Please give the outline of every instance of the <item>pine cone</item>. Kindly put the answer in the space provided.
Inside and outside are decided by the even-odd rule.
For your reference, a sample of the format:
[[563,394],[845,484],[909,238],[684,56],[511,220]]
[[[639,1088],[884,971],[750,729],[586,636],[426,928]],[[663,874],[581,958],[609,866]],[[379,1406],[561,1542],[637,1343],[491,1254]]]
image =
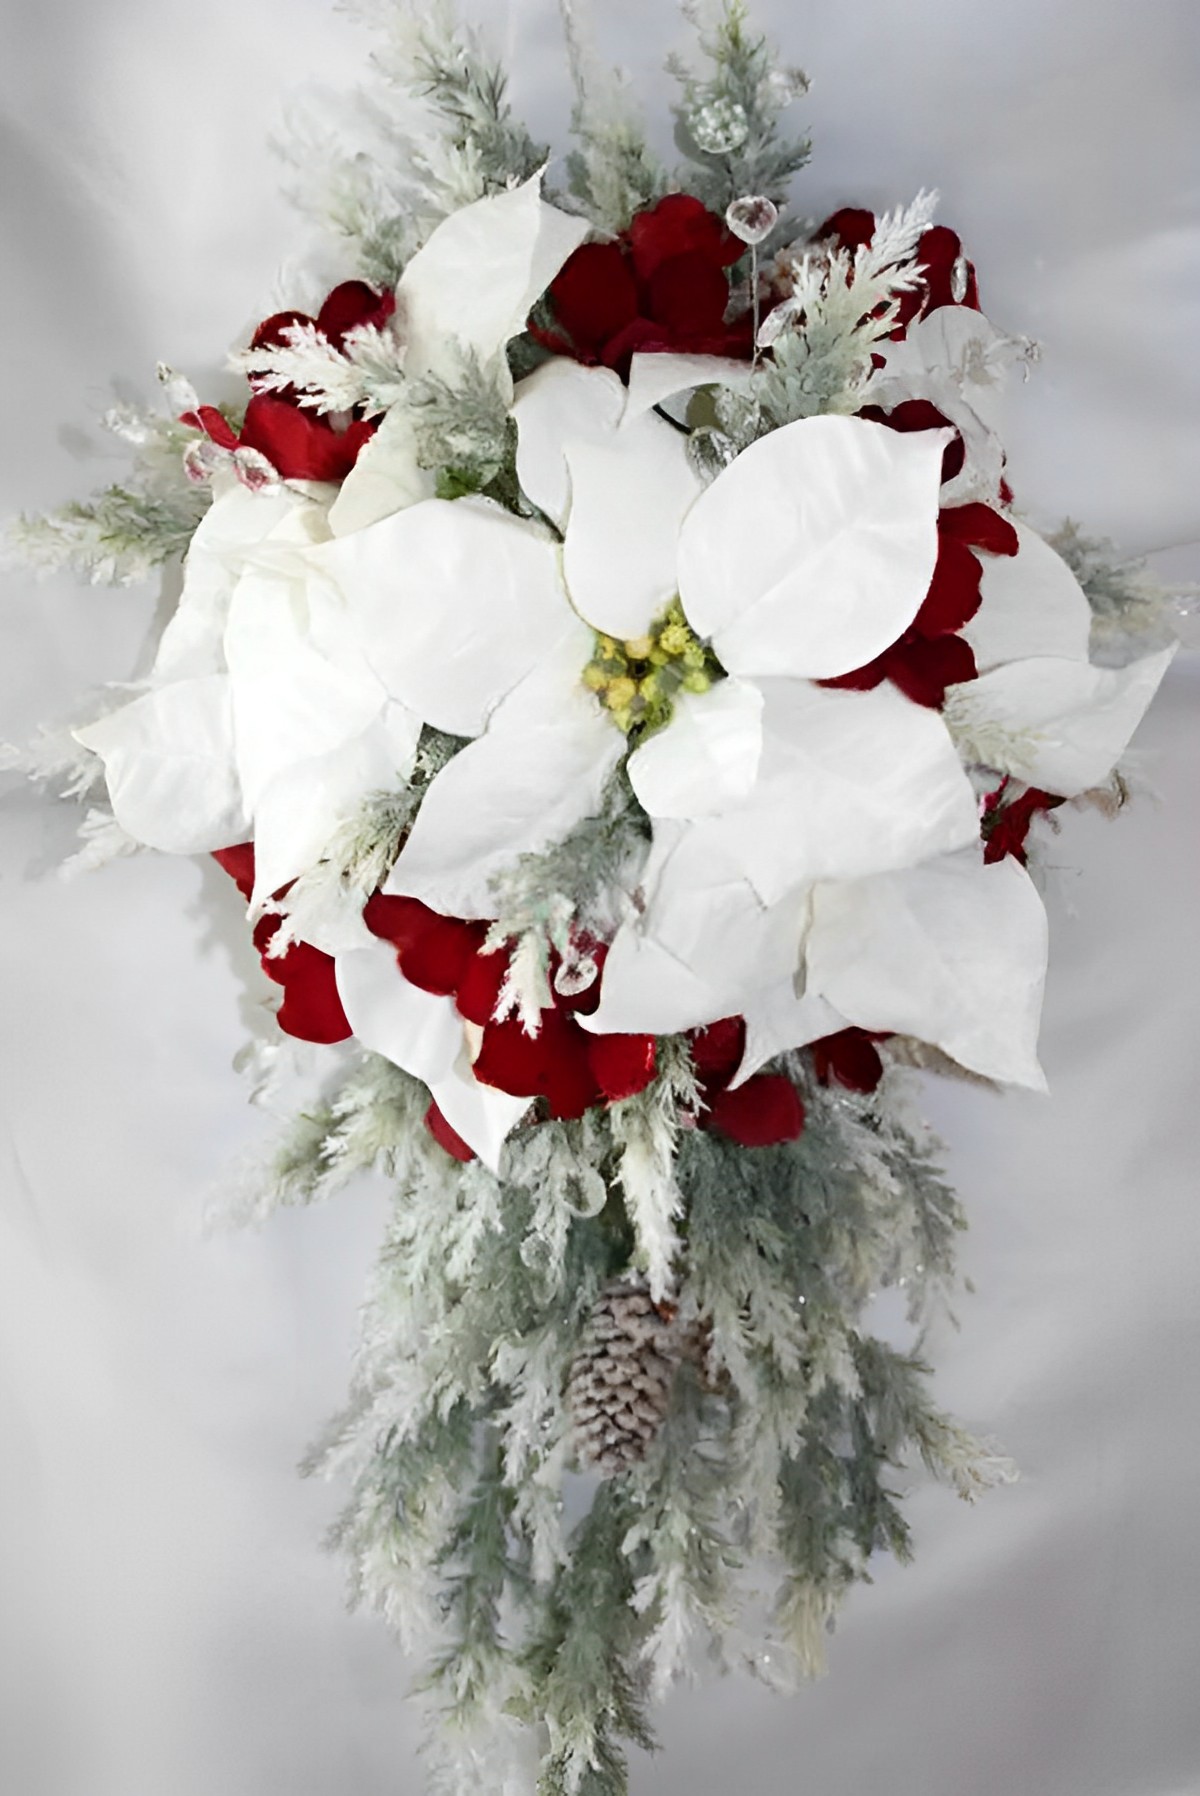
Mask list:
[[607,1287],[598,1298],[568,1380],[567,1401],[574,1420],[580,1464],[607,1477],[626,1471],[644,1458],[664,1423],[683,1348],[673,1310],[655,1305],[645,1285],[617,1282]]

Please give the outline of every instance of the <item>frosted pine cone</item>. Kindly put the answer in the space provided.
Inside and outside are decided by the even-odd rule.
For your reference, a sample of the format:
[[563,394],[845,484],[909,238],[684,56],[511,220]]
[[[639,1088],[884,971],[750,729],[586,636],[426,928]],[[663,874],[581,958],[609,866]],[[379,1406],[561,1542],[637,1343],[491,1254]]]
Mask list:
[[644,1458],[664,1422],[683,1347],[673,1312],[655,1305],[645,1285],[620,1282],[608,1286],[597,1300],[568,1380],[567,1400],[575,1425],[577,1450],[583,1466],[609,1477],[629,1469]]

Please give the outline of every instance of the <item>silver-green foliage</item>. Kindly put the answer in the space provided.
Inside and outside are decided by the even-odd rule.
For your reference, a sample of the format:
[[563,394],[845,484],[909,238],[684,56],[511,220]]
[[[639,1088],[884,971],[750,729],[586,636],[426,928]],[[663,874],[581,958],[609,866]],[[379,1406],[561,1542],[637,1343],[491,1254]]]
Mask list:
[[668,174],[649,146],[641,117],[622,76],[602,69],[586,28],[587,10],[572,0],[559,0],[575,89],[572,129],[579,146],[567,159],[571,193],[598,229],[614,234],[627,228],[633,216],[653,203],[668,190]]
[[752,29],[746,0],[723,0],[715,10],[699,0],[689,0],[682,9],[698,30],[700,47],[708,66],[702,76],[693,72],[682,58],[672,58],[668,65],[683,89],[677,113],[677,142],[691,163],[680,177],[684,184],[721,216],[732,201],[742,196],[765,195],[781,207],[786,203],[792,178],[808,161],[811,144],[806,137],[789,135],[783,128],[783,114],[807,89],[808,81],[802,70],[780,66],[769,42]]
[[135,451],[128,476],[84,501],[75,501],[44,515],[18,517],[4,532],[5,555],[41,574],[69,571],[93,584],[128,585],[150,578],[162,565],[182,555],[212,499],[208,487],[191,483],[184,472],[183,455],[196,434],[167,416],[123,406],[105,414],[104,425]]
[[[352,1596],[385,1614],[404,1642],[429,1654],[423,1688],[437,1722],[431,1741],[438,1789],[491,1796],[522,1790],[521,1755],[540,1757],[539,1796],[618,1796],[627,1789],[627,1748],[651,1744],[649,1705],[705,1656],[769,1676],[820,1670],[828,1624],[876,1551],[911,1551],[897,1478],[914,1458],[967,1498],[1009,1469],[934,1407],[921,1360],[866,1333],[862,1310],[880,1287],[904,1284],[917,1316],[952,1278],[960,1211],[925,1144],[899,1120],[895,1072],[872,1099],[822,1089],[799,1054],[782,1064],[803,1091],[808,1123],[797,1142],[752,1151],[686,1122],[698,1109],[683,1044],[668,1044],[663,1074],[647,1094],[574,1122],[530,1121],[508,1141],[500,1176],[450,1159],[422,1126],[428,1093],[399,1070],[366,1056],[336,1097],[304,1119],[274,1167],[279,1198],[307,1201],[374,1159],[396,1180],[391,1218],[366,1309],[351,1404],[313,1456],[311,1465],[351,1486],[334,1538],[349,1560]],[[573,1530],[564,1523],[563,1482],[577,1467],[564,1390],[598,1294],[638,1262],[641,1225],[623,1189],[623,1160],[638,1137],[666,1153],[665,1173],[679,1197],[666,1276],[682,1322],[706,1341],[704,1355],[681,1365],[664,1429],[642,1464],[591,1489],[590,1507]]]
[[1091,605],[1093,614],[1092,637],[1097,660],[1124,661],[1151,648],[1163,646],[1175,638],[1171,612],[1172,594],[1154,583],[1141,562],[1120,557],[1113,542],[1085,535],[1078,524],[1068,518],[1048,540],[1066,562],[1079,581]]

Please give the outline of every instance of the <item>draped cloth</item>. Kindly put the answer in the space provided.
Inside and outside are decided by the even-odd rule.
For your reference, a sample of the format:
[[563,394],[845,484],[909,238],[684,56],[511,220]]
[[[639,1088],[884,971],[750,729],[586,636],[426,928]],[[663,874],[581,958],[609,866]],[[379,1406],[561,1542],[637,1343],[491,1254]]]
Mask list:
[[[200,1240],[197,1221],[208,1182],[265,1131],[232,1068],[254,962],[221,874],[196,862],[137,856],[73,886],[53,878],[76,821],[15,786],[3,808],[0,1048],[0,1649],[5,1659],[0,1785],[26,1796],[386,1795],[415,1786],[416,1715],[402,1703],[406,1672],[379,1623],[342,1613],[340,1568],[317,1549],[337,1495],[294,1478],[294,1463],[345,1390],[359,1295],[383,1218],[383,1189],[365,1184],[324,1210],[278,1216],[263,1233]],[[1049,853],[1053,949],[1043,1040],[1050,1099],[938,1085],[928,1099],[973,1223],[962,1261],[978,1290],[930,1340],[941,1400],[1016,1456],[1025,1480],[970,1512],[911,1473],[917,1564],[882,1564],[831,1640],[832,1676],[790,1703],[743,1679],[675,1697],[663,1716],[664,1757],[634,1768],[640,1796],[688,1791],[917,1796],[1185,1796],[1200,1778],[1194,1671],[1200,1576],[1193,1511],[1200,1466],[1200,1205],[1197,1201],[1197,656],[1180,655],[1138,740],[1136,765],[1159,792],[1113,824],[1066,809]],[[995,322],[1042,342],[1043,363],[1010,402],[1010,475],[1020,503],[1043,525],[1069,513],[1180,579],[1198,577],[1195,302],[1200,266],[1193,128],[1197,41],[1191,0],[1106,5],[867,0],[852,8],[757,0],[756,14],[817,81],[802,109],[816,141],[797,204],[815,219],[846,202],[884,207],[938,185],[943,219],[963,233]],[[324,1],[13,0],[0,24],[4,510],[45,508],[110,477],[87,419],[114,391],[150,394],[157,357],[214,384],[225,346],[296,288],[275,275],[306,238],[280,200],[265,140],[297,86],[355,79],[367,45]],[[2,734],[19,740],[97,681],[132,677],[155,598],[5,576]],[[513,98],[537,130],[562,142],[569,97],[552,0],[476,0],[517,63]],[[666,115],[667,85],[653,74],[679,29],[670,0],[603,0],[598,38]]]

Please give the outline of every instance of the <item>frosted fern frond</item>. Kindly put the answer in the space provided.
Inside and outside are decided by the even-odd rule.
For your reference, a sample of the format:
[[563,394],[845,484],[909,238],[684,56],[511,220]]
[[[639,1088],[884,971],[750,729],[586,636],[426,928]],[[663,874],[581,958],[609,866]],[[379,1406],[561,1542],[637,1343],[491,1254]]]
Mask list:
[[623,906],[622,894],[633,888],[649,848],[649,821],[634,798],[624,773],[617,773],[609,783],[597,814],[582,821],[560,842],[539,853],[523,854],[491,883],[499,914],[488,939],[496,945],[534,933],[569,963],[573,962],[576,935],[581,932],[610,937],[619,921]]
[[969,682],[949,689],[942,713],[945,724],[965,765],[1006,774],[1024,780],[1033,778],[1038,746],[1044,739],[1043,733],[1032,727],[1024,730],[1011,729],[981,713]]
[[1166,646],[1175,636],[1172,620],[1172,593],[1153,580],[1142,561],[1121,558],[1114,544],[1106,539],[1086,536],[1075,521],[1068,519],[1047,539],[1068,564],[1092,606],[1092,644],[1099,659],[1122,661],[1153,647]]
[[121,405],[104,414],[103,425],[133,450],[133,465],[127,478],[85,500],[42,515],[23,515],[5,528],[0,540],[0,558],[28,567],[41,576],[68,570],[93,584],[128,585],[150,578],[161,565],[183,554],[211,500],[210,490],[188,482],[182,457],[194,434],[171,418],[140,408]]
[[[334,237],[353,245],[360,275],[377,288],[393,289],[421,238],[413,217],[413,196],[396,167],[404,160],[393,153],[394,128],[373,94],[357,93],[352,111],[333,128],[299,107],[288,110],[284,135],[272,140],[272,148],[293,174],[284,195],[296,209]],[[361,138],[360,147],[347,151],[346,139]]]
[[573,0],[559,0],[575,90],[571,128],[580,146],[567,160],[571,191],[598,229],[613,234],[625,230],[635,213],[649,207],[668,190],[667,173],[649,147],[644,127],[623,75],[600,67],[585,17]]
[[19,772],[38,785],[55,787],[62,798],[85,799],[104,784],[104,763],[98,755],[78,742],[69,728],[43,729],[27,743],[19,746],[0,743],[0,771]]
[[409,383],[405,399],[414,427],[419,465],[446,475],[451,490],[441,492],[445,498],[468,492],[486,492],[513,511],[522,509],[515,468],[515,427],[510,420],[511,388],[504,363],[499,358],[482,359],[474,349],[460,349],[445,373],[426,375]]
[[134,449],[134,463],[128,477],[83,502],[72,501],[55,512],[22,516],[7,526],[0,541],[0,556],[7,561],[22,564],[42,576],[69,570],[92,584],[129,585],[150,578],[159,567],[184,553],[212,498],[209,489],[189,483],[183,467],[183,452],[194,439],[193,432],[160,415],[123,406],[105,415],[105,426]]
[[609,1113],[613,1139],[618,1150],[617,1175],[634,1236],[633,1265],[645,1275],[652,1300],[659,1303],[671,1293],[680,1241],[677,1224],[683,1212],[683,1197],[675,1175],[675,1149],[684,1116],[694,1119],[699,1109],[700,1092],[687,1043],[680,1038],[665,1038],[659,1042],[657,1077],[643,1092],[612,1106]]
[[746,195],[765,195],[783,209],[792,179],[808,160],[811,144],[806,137],[785,135],[781,116],[792,103],[807,91],[808,80],[802,69],[780,66],[769,42],[751,29],[745,0],[721,0],[719,8],[689,0],[682,9],[698,32],[700,49],[709,66],[703,76],[695,74],[683,59],[672,57],[667,66],[683,88],[677,114],[677,141],[694,166],[681,172],[680,181],[722,216],[731,202]]
[[267,949],[270,956],[283,955],[294,942],[331,938],[359,918],[366,901],[379,889],[395,861],[431,781],[463,745],[463,740],[427,726],[423,732],[410,779],[391,790],[370,794],[324,848],[316,864],[299,876],[283,896],[271,900],[264,909],[283,918]]
[[763,320],[758,344],[773,354],[759,366],[746,390],[722,393],[717,402],[718,423],[737,451],[765,432],[805,417],[828,413],[851,414],[858,410],[873,370],[873,350],[895,325],[900,295],[918,286],[924,276],[915,259],[917,245],[932,216],[937,195],[922,192],[912,204],[882,217],[873,242],[853,250],[817,248],[798,258],[779,258],[776,283],[790,289],[788,296]]
[[345,9],[377,29],[379,46],[372,60],[385,81],[404,94],[424,100],[435,136],[419,121],[396,130],[394,145],[407,162],[429,224],[472,201],[531,178],[550,159],[548,147],[537,144],[513,116],[506,96],[507,78],[499,62],[486,50],[480,34],[457,19],[447,0],[350,0]]
[[60,878],[69,879],[98,870],[115,860],[140,852],[144,845],[128,835],[108,808],[92,806],[85,814],[78,831],[81,846],[63,862],[59,870]]
[[404,395],[404,344],[391,326],[359,325],[347,332],[340,350],[314,323],[298,323],[283,328],[284,344],[245,348],[230,356],[230,367],[252,379],[257,389],[275,393],[294,388],[302,405],[320,413],[347,412],[360,407],[365,418],[380,416]]

